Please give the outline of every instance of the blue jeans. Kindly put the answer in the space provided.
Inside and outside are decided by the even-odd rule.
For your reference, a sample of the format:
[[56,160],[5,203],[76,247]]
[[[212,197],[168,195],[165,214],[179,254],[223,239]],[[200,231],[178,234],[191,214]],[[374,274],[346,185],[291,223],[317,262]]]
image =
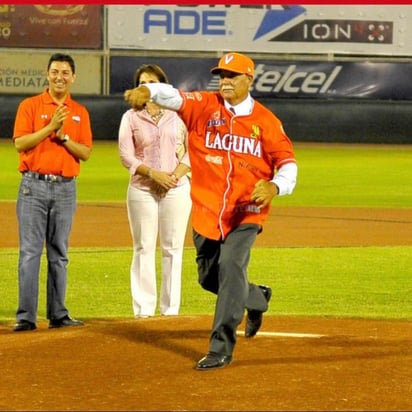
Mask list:
[[19,303],[16,315],[17,321],[24,320],[36,323],[37,317],[39,285],[39,275],[42,251],[45,244],[47,257],[47,319],[59,319],[69,314],[65,304],[65,299],[67,282],[68,246],[68,241],[72,225],[73,217],[76,208],[77,188],[75,179],[63,182],[47,182],[23,175],[20,184],[16,209],[19,226],[19,259],[18,268],[19,290]]

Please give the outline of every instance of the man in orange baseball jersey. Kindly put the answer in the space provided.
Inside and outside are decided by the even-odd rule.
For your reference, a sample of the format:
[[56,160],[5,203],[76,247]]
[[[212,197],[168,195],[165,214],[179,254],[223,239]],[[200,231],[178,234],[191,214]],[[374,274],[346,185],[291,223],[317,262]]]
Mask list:
[[245,336],[249,338],[255,336],[261,326],[263,313],[267,311],[272,292],[271,287],[249,283],[247,272],[251,248],[267,217],[273,197],[292,193],[296,183],[297,166],[291,141],[285,133],[279,119],[268,109],[252,98],[249,91],[253,82],[254,62],[246,55],[232,52],[225,54],[210,72],[220,76],[219,91],[196,91],[186,93],[167,84],[148,84],[125,92],[125,99],[136,109],[143,107],[147,101],[151,100],[164,107],[176,110],[185,122],[189,132],[189,152],[192,168],[192,181],[191,194],[193,202],[192,216],[193,238],[196,247],[199,282],[203,288],[217,295],[214,319],[209,345],[209,352],[196,363],[196,370],[209,370],[224,367],[231,363],[236,340],[236,331],[246,309],[247,313]]
[[92,135],[89,114],[86,108],[72,99],[69,90],[76,78],[74,61],[71,56],[59,53],[50,56],[47,68],[48,87],[43,93],[24,99],[19,105],[15,120],[13,140],[19,155],[19,170],[22,174],[17,203],[17,214],[19,226],[19,263],[18,268],[19,290],[19,303],[16,315],[17,321],[13,331],[20,332],[36,329],[40,264],[44,243],[46,247],[47,259],[47,317],[49,321],[49,328],[84,325],[82,321],[71,318],[65,304],[68,256],[68,240],[76,207],[76,179],[80,171],[80,161],[85,161],[89,158],[92,148]]

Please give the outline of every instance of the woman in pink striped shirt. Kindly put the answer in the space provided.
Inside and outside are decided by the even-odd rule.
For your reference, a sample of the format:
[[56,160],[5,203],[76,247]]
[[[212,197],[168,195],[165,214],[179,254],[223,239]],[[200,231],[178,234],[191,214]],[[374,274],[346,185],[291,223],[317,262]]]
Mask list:
[[[161,252],[161,281],[159,309],[161,315],[175,315],[179,313],[181,298],[181,278],[184,243],[188,221],[191,210],[190,185],[190,162],[187,150],[187,131],[185,125],[176,112],[164,109],[149,101],[143,110],[130,109],[123,114],[119,130],[119,153],[122,164],[129,172],[130,177],[127,193],[127,211],[133,243],[133,255],[130,272],[133,309],[135,317],[149,317],[155,315],[157,306],[156,258],[156,249],[158,236]],[[168,83],[167,76],[159,66],[152,64],[140,66],[135,73],[134,81],[135,87],[148,83]]]

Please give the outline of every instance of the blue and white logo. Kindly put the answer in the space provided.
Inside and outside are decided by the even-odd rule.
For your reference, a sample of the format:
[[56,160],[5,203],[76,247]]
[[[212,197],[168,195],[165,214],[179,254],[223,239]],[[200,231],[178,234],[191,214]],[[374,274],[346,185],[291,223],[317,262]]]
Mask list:
[[278,9],[272,9],[268,10],[264,16],[260,25],[255,35],[253,40],[256,40],[269,33],[277,32],[285,30],[291,26],[291,24],[296,24],[296,20],[301,20],[306,13],[306,9],[301,6],[291,6],[285,5]]

